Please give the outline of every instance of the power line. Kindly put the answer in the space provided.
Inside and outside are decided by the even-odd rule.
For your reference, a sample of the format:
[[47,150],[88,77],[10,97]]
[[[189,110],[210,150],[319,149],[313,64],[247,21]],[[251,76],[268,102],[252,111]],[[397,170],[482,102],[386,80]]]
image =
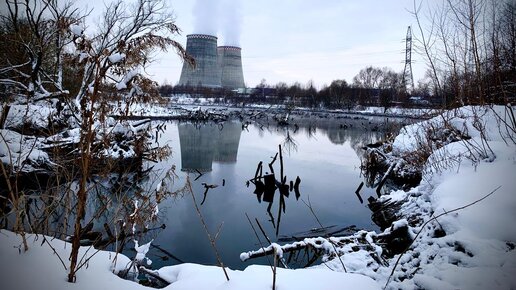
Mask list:
[[411,86],[411,91],[415,90],[414,89],[414,84],[412,68],[411,63],[412,63],[411,58],[412,43],[412,39],[411,26],[408,26],[407,33],[405,40],[406,44],[405,57],[405,65],[403,77],[403,83],[406,89],[407,85],[407,84]]

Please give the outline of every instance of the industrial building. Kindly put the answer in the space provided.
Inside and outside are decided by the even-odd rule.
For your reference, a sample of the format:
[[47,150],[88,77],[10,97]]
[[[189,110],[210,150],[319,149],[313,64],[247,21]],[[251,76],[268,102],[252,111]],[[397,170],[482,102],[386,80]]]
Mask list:
[[184,62],[179,82],[179,85],[190,86],[197,86],[215,88],[219,88],[236,89],[245,87],[242,65],[241,54],[241,48],[233,46],[223,46],[217,47],[217,36],[202,34],[191,34],[187,36],[186,52],[194,58],[196,63],[195,68]]
[[221,83],[222,87],[227,88],[235,89],[240,88],[244,88],[244,82],[242,65],[241,56],[241,48],[233,46],[218,46],[218,56],[219,64],[221,75]]

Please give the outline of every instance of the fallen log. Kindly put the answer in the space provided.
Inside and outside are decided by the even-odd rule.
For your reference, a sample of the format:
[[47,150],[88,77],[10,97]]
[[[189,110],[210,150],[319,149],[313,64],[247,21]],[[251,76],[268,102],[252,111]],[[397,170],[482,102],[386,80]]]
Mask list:
[[304,249],[324,250],[331,255],[335,256],[336,254],[332,245],[342,246],[346,244],[353,244],[352,249],[356,251],[363,249],[374,252],[375,248],[370,244],[365,242],[360,242],[361,239],[365,239],[362,235],[366,232],[362,232],[355,235],[343,237],[331,237],[327,239],[322,237],[310,238],[306,238],[300,241],[280,246],[280,245],[273,243],[267,247],[263,247],[254,251],[244,252],[240,254],[240,258],[242,261],[274,254],[275,250],[282,255],[283,254],[293,252]]
[[157,271],[153,271],[146,268],[142,266],[140,266],[139,269],[139,271],[159,281],[159,282],[164,284],[163,288],[171,284],[170,283],[170,282],[159,276],[159,274]]

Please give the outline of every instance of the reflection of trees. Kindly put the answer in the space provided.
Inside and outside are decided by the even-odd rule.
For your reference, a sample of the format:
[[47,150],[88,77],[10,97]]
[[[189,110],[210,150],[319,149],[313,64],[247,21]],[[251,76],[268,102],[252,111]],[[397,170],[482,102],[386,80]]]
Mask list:
[[357,154],[358,156],[362,156],[363,150],[364,149],[362,149],[365,145],[374,143],[380,140],[381,140],[384,135],[384,133],[383,132],[373,131],[363,131],[359,134],[356,134],[356,135],[349,139],[350,145],[354,150]]
[[283,147],[289,155],[292,151],[297,151],[298,149],[298,143],[293,137],[289,130],[287,128],[285,138],[283,142]]
[[[326,135],[333,144],[341,145],[349,141],[355,151],[363,145],[376,142],[382,138],[386,132],[390,130],[390,127],[384,125],[384,123],[373,123],[363,120],[348,120],[344,121],[330,120],[324,120],[316,122],[299,120],[296,124],[299,128],[298,132],[304,132],[310,139],[316,137],[317,133]],[[290,139],[292,134],[287,127],[286,131],[287,133],[286,137]]]
[[[173,169],[169,170],[165,178],[151,177],[153,167],[144,170],[141,163],[136,167],[127,167],[116,173],[97,175],[91,175],[87,182],[88,193],[80,236],[80,243],[85,246],[92,245],[99,249],[108,248],[112,250],[122,251],[128,242],[134,239],[141,240],[149,240],[155,237],[162,228],[158,208],[162,201],[171,196],[178,197],[182,195],[184,188],[174,189],[174,182]],[[26,189],[28,202],[25,211],[26,226],[31,232],[43,234],[65,240],[70,240],[74,232],[74,222],[77,216],[77,208],[79,184],[77,180],[60,180],[54,182],[46,188],[30,190]],[[5,228],[10,228],[8,216],[3,216],[0,221]]]

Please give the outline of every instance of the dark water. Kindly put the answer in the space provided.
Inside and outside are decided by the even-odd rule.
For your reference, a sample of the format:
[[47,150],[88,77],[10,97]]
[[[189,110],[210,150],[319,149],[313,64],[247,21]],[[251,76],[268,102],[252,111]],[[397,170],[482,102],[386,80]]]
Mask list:
[[[224,264],[234,269],[242,269],[251,263],[268,263],[264,258],[243,262],[238,258],[241,252],[258,249],[260,246],[245,214],[253,220],[258,219],[273,242],[283,235],[287,236],[319,227],[318,222],[304,202],[309,200],[318,218],[323,225],[338,228],[354,225],[359,229],[378,229],[370,220],[370,212],[365,205],[360,203],[354,192],[362,180],[359,155],[363,145],[377,141],[384,135],[374,122],[360,120],[326,121],[316,126],[306,122],[299,122],[299,126],[262,128],[252,124],[243,130],[241,122],[227,122],[222,125],[211,124],[197,125],[182,123],[168,122],[158,141],[160,145],[168,144],[172,149],[172,157],[165,161],[154,165],[154,171],[158,176],[174,165],[179,176],[176,186],[184,184],[186,176],[189,175],[198,205],[203,199],[204,187],[202,183],[219,185],[209,190],[204,204],[199,206],[210,231],[214,236],[222,223],[216,244]],[[160,214],[167,226],[152,242],[188,263],[216,264],[216,258],[193,204],[193,199],[189,194],[179,198],[168,200],[160,204]],[[285,200],[286,210],[282,215],[278,237],[267,211],[268,202],[259,203],[252,184],[247,188],[246,181],[254,177],[257,165],[260,161],[264,162],[263,172],[269,171],[267,165],[278,151],[278,144],[283,146],[284,171],[288,181],[300,176],[300,197],[297,201],[293,191]],[[158,259],[164,254],[153,251],[148,255],[154,262],[154,267],[178,263],[172,259],[165,261]],[[271,210],[277,221],[279,198],[277,190]],[[361,192],[365,201],[370,195],[375,195],[374,190],[364,186]],[[274,171],[279,174],[280,168],[278,159],[274,164]],[[203,175],[195,181],[199,174],[194,169],[202,171]],[[263,242],[263,237],[257,229]]]

